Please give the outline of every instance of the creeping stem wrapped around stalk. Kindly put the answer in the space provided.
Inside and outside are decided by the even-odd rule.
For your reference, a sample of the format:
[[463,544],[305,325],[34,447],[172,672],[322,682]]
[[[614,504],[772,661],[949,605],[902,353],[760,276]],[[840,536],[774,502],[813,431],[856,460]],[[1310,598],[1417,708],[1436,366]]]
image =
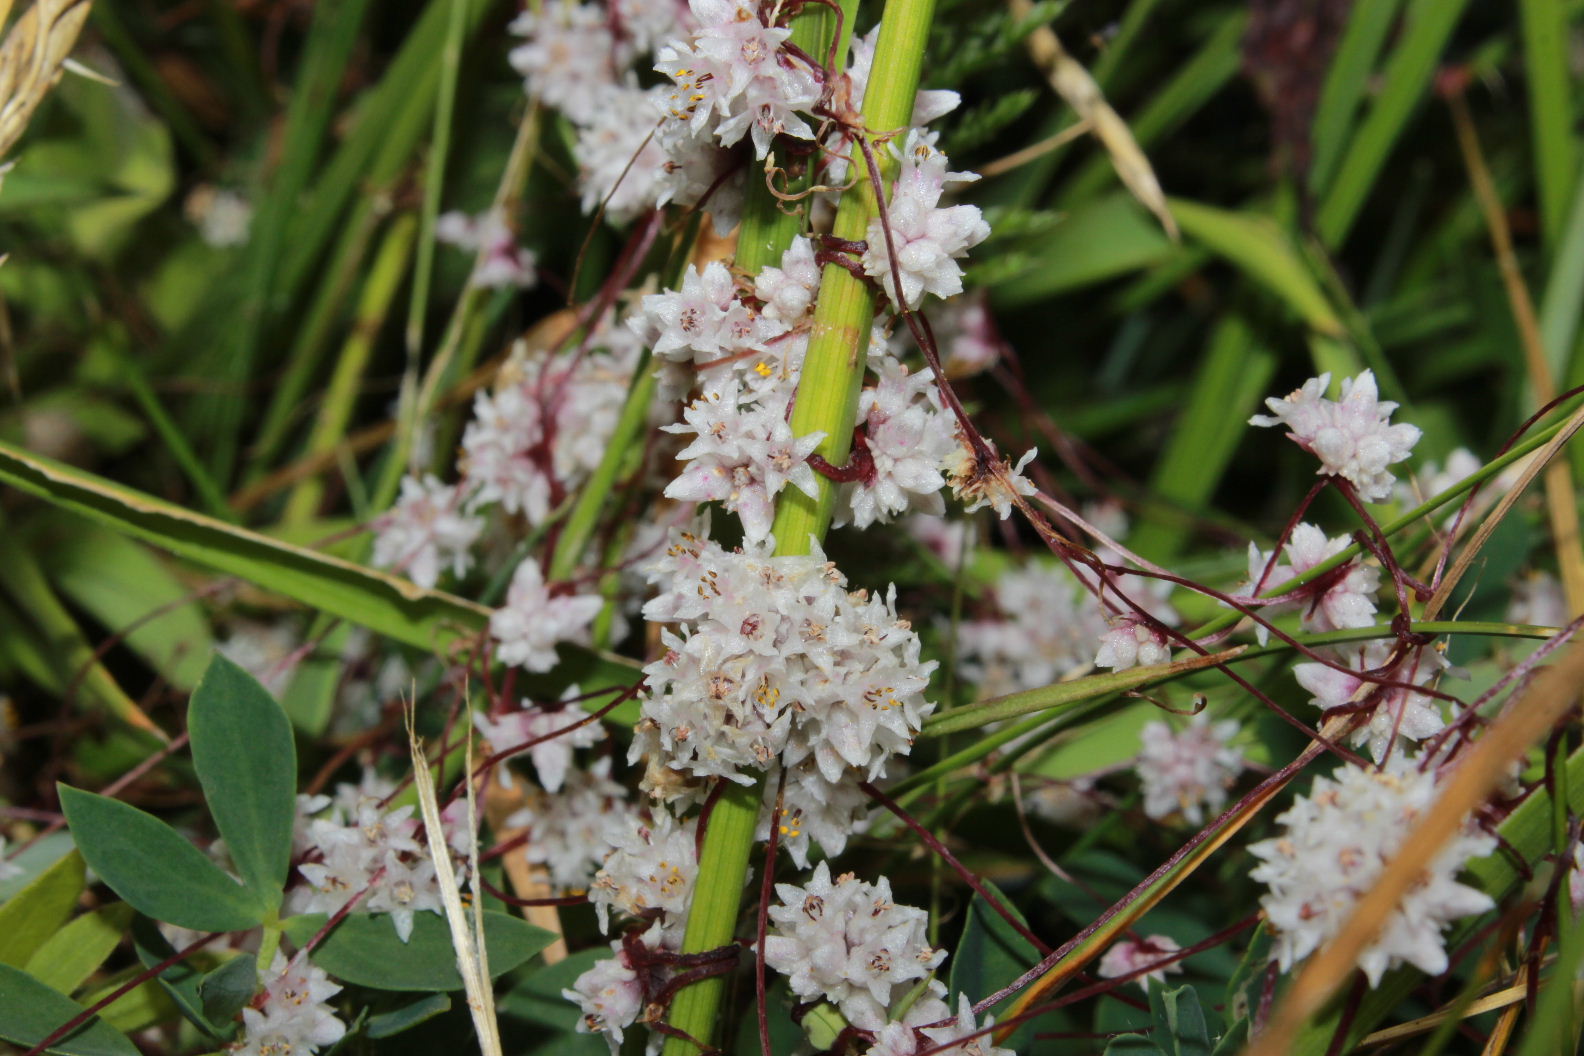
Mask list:
[[[834,466],[847,462],[864,372],[869,333],[876,307],[874,289],[840,266],[827,263],[823,271],[807,354],[802,369],[791,424],[794,435],[826,434],[816,452]],[[700,857],[697,885],[682,952],[695,954],[731,943],[738,919],[755,825],[763,797],[762,781],[749,788],[729,782],[711,811]],[[907,129],[913,108],[935,0],[887,0],[863,110],[864,135],[877,142]],[[777,556],[809,554],[812,540],[822,538],[830,522],[835,493],[833,482],[820,476],[815,500],[791,488],[780,495],[773,526]],[[726,982],[717,976],[694,983],[676,994],[667,1023],[676,1031],[667,1038],[663,1056],[689,1056],[700,1047],[687,1039],[709,1044]],[[840,199],[832,233],[835,239],[862,240],[880,208],[865,172]],[[883,186],[892,175],[889,152],[876,148]],[[854,153],[854,167],[866,165],[861,154]],[[752,245],[751,232],[743,231],[743,244]]]

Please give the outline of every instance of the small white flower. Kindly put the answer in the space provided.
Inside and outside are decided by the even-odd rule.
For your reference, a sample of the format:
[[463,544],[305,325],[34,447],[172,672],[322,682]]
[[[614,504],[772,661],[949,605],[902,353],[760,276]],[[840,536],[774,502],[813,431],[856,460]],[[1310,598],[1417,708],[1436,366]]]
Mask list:
[[1382,502],[1390,497],[1395,479],[1387,467],[1406,459],[1422,433],[1415,425],[1388,423],[1396,403],[1379,400],[1373,372],[1366,370],[1355,378],[1342,380],[1341,400],[1333,401],[1323,397],[1330,380],[1329,372],[1312,379],[1283,399],[1270,398],[1265,402],[1273,414],[1252,416],[1250,424],[1261,426],[1284,426],[1293,440],[1320,459],[1319,473],[1339,476],[1353,483],[1364,502]]
[[[1375,597],[1380,587],[1379,569],[1351,560],[1329,576],[1330,585],[1317,595],[1303,587],[1306,597],[1301,601],[1304,630],[1321,632],[1373,625],[1376,611]],[[1269,555],[1250,542],[1248,560],[1251,595],[1279,592],[1285,584],[1350,546],[1353,541],[1346,535],[1327,539],[1322,530],[1312,524],[1300,523],[1293,530],[1284,550],[1288,564],[1274,564]],[[1263,625],[1255,625],[1262,644],[1268,633]],[[1249,604],[1260,604],[1250,597]]]
[[850,873],[831,879],[828,862],[821,861],[808,885],[776,884],[781,904],[767,910],[774,927],[763,943],[766,965],[787,977],[791,991],[803,1000],[831,1000],[850,1023],[863,1029],[878,1030],[886,1024],[889,1005],[914,981],[925,977],[945,959],[945,952],[928,946],[928,913],[892,902],[889,881],[883,878],[875,885],[860,882]]
[[[1164,935],[1151,935],[1138,939],[1126,938],[1113,945],[1100,960],[1097,971],[1100,978],[1116,978],[1128,975],[1156,964],[1164,958],[1180,951],[1181,947],[1174,939]],[[1183,970],[1179,960],[1150,970],[1131,980],[1147,992],[1149,980],[1154,979],[1164,983],[1167,973],[1179,973]]]
[[403,477],[399,499],[391,510],[377,522],[372,558],[375,567],[395,569],[404,573],[416,584],[428,588],[435,586],[444,568],[457,577],[465,574],[472,562],[471,548],[483,529],[483,520],[464,514],[458,487],[445,485],[431,475],[420,478]]
[[[993,1017],[987,1017],[982,1024],[978,1023],[972,1009],[972,1003],[966,994],[959,994],[957,1015],[951,1016],[949,1008],[937,999],[928,1011],[933,1014],[945,1009],[945,1014],[936,1017],[946,1023],[941,1026],[912,1026],[916,1018],[910,1014],[902,1023],[887,1024],[877,1035],[875,1044],[867,1051],[866,1056],[914,1056],[927,1051],[932,1056],[1015,1056],[1013,1050],[993,1045]],[[964,1043],[955,1045],[949,1043],[957,1041]]]
[[[1405,753],[1396,753],[1382,769],[1340,766],[1330,778],[1317,778],[1310,793],[1275,819],[1284,826],[1284,835],[1250,845],[1249,852],[1262,861],[1250,876],[1269,887],[1260,904],[1276,937],[1271,956],[1285,972],[1337,934],[1395,856],[1417,820],[1436,799],[1436,778]],[[1492,853],[1496,840],[1469,824],[1420,873],[1419,878],[1385,922],[1376,941],[1360,957],[1359,966],[1374,987],[1389,968],[1406,962],[1435,977],[1449,968],[1440,932],[1451,921],[1490,909],[1495,904],[1487,894],[1455,881],[1466,861]]]
[[1149,666],[1167,663],[1170,659],[1170,647],[1164,635],[1142,620],[1127,616],[1103,634],[1093,662],[1096,667],[1121,671],[1137,666]]
[[1241,754],[1229,745],[1241,729],[1234,719],[1210,724],[1208,713],[1200,711],[1181,732],[1162,721],[1147,723],[1141,732],[1142,747],[1136,767],[1144,791],[1144,811],[1150,818],[1163,819],[1180,812],[1190,824],[1202,823],[1206,809],[1216,812],[1226,802],[1227,791],[1245,766]]
[[438,241],[478,253],[480,258],[470,281],[473,285],[488,288],[518,287],[529,288],[537,284],[536,257],[532,252],[518,245],[514,234],[498,211],[492,210],[476,217],[453,211],[441,215],[436,222],[435,234]]
[[599,595],[568,594],[554,595],[545,584],[536,559],[529,557],[519,564],[508,589],[506,604],[491,615],[490,630],[497,644],[497,660],[537,672],[549,671],[557,662],[555,648],[558,643],[589,644],[592,640],[592,624],[605,604]]
[[524,77],[524,90],[548,106],[558,109],[575,124],[586,123],[596,115],[601,88],[617,83],[618,68],[625,65],[627,56],[611,35],[607,13],[599,4],[577,4],[567,0],[548,0],[540,10],[524,10],[508,25],[509,32],[527,39],[507,56],[514,69]]
[[[1293,673],[1300,685],[1314,695],[1310,703],[1324,711],[1361,705],[1366,700],[1372,701],[1369,720],[1352,735],[1353,744],[1366,744],[1377,763],[1384,759],[1398,736],[1419,742],[1441,731],[1446,725],[1441,702],[1430,695],[1396,687],[1383,687],[1352,672],[1374,671],[1389,662],[1393,650],[1386,642],[1373,642],[1341,652],[1341,658],[1352,670],[1341,670],[1315,661],[1294,665]],[[1421,647],[1412,649],[1379,675],[1388,681],[1422,685],[1432,682],[1449,665],[1439,652]]]
[[564,774],[560,789],[553,794],[531,785],[525,788],[523,805],[503,821],[505,830],[525,830],[526,840],[524,853],[529,864],[545,865],[550,883],[560,891],[586,891],[600,865],[613,848],[612,834],[628,830],[636,823],[623,786],[610,779],[611,759],[602,757],[585,770],[573,768]]
[[[473,722],[488,744],[492,755],[510,752],[527,751],[540,783],[547,792],[558,792],[572,763],[574,748],[594,745],[605,739],[603,727],[597,722],[574,726],[580,719],[587,718],[586,713],[576,706],[555,710],[545,710],[524,699],[520,710],[494,715],[475,713]],[[505,787],[511,786],[510,770],[503,767],[500,771]],[[579,690],[574,684],[567,692],[566,697],[577,697]],[[539,742],[525,749],[519,747],[535,740]]]
[[577,1026],[578,1033],[605,1033],[612,1056],[618,1052],[624,1039],[624,1030],[636,1022],[645,1002],[643,982],[620,941],[612,944],[612,956],[598,961],[578,977],[571,988],[562,991],[562,996],[580,1007],[583,1015]]
[[603,204],[606,218],[616,224],[624,224],[659,202],[667,154],[656,132],[655,108],[663,88],[645,90],[627,86],[611,86],[604,89],[596,107],[587,122],[578,127],[575,154],[578,162],[583,212],[591,214]]
[[[934,135],[916,130],[910,131],[905,148],[900,153],[902,162],[887,209],[890,239],[888,246],[886,225],[878,217],[871,221],[866,236],[868,246],[862,257],[865,273],[881,282],[894,304],[917,308],[927,292],[943,299],[962,292],[961,268],[956,261],[966,256],[968,250],[989,236],[990,228],[975,205],[942,207],[938,204],[947,184],[977,180],[972,174],[947,172],[947,157],[934,146]],[[901,287],[899,292],[892,271],[891,250],[894,246]]]
[[1563,589],[1556,577],[1544,572],[1534,572],[1514,584],[1512,598],[1507,611],[1507,619],[1515,623],[1549,627],[1562,627],[1571,622]]
[[1096,599],[1066,567],[1044,562],[1033,562],[1005,573],[994,583],[993,598],[1001,617],[964,621],[958,629],[958,647],[965,675],[978,684],[986,696],[1045,686],[1088,668],[1094,656],[1094,643],[1107,629],[1105,617]]
[[589,890],[589,901],[594,905],[602,931],[609,932],[612,912],[634,919],[655,919],[661,930],[657,934],[670,946],[680,946],[693,896],[698,869],[696,854],[696,818],[681,823],[661,809],[650,820],[631,813],[612,817],[605,831],[606,842],[612,847]]
[[237,1056],[277,1056],[301,1050],[314,1053],[339,1041],[346,1034],[346,1027],[327,1001],[342,989],[328,979],[328,975],[300,953],[289,962],[278,949],[269,968],[261,972],[262,997],[242,1009],[244,1028],[243,1040],[229,1050]]
[[865,428],[865,441],[873,469],[873,481],[860,481],[845,490],[852,511],[851,522],[860,529],[878,521],[884,523],[912,507],[932,515],[944,512],[944,503],[939,494],[946,482],[942,469],[957,452],[949,415],[936,403],[933,373],[927,369],[913,375],[897,360],[888,356],[878,364],[876,386],[862,390],[858,415]]

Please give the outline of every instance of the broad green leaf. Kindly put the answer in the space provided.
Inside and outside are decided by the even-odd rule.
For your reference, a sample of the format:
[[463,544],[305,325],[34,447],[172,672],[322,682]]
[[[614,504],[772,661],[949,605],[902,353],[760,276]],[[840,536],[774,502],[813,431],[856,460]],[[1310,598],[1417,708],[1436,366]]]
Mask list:
[[[0,1037],[26,1047],[35,1045],[84,1011],[83,1007],[20,969],[7,965],[0,965]],[[71,1056],[139,1056],[139,1051],[125,1036],[99,1020],[97,1016],[45,1051]]]
[[258,987],[258,976],[256,954],[244,953],[229,960],[200,979],[197,985],[197,994],[209,1023],[222,1024],[231,1022],[251,999]]
[[290,725],[282,708],[251,675],[222,655],[215,654],[191,698],[188,719],[194,765],[217,828],[239,873],[266,914],[278,908],[288,871],[295,815],[296,757]]
[[[350,914],[309,953],[313,961],[339,980],[376,989],[404,991],[449,991],[463,988],[462,980],[457,970],[448,925],[441,915],[427,911],[414,914],[412,935],[405,944],[397,935],[389,915]],[[513,969],[556,940],[556,934],[501,912],[483,913],[490,971],[497,976]],[[294,916],[285,922],[285,933],[300,946],[307,944],[326,924],[326,914]]]
[[[948,988],[951,994],[966,993],[974,1000],[978,1000],[1007,986],[1040,960],[1038,952],[1017,930],[976,893],[970,903],[962,935],[952,953]],[[1026,922],[1010,900],[987,880],[981,881],[1022,924]],[[1014,1035],[1013,1049],[1021,1050],[1027,1042],[1027,1030],[1020,1028]],[[1000,1019],[1004,1015],[1006,1001],[989,1011]]]
[[108,629],[125,632],[126,643],[176,688],[189,691],[201,676],[213,644],[209,624],[190,587],[179,580],[161,558],[127,537],[78,518],[55,513],[26,525],[34,551],[58,591]]
[[[170,964],[154,980],[186,1019],[210,1037],[223,1041],[236,1031],[233,1023],[213,1023],[205,1015],[199,987],[205,976],[204,970],[191,959]],[[145,969],[151,969],[174,956],[175,952],[151,918],[140,916],[133,922],[132,933],[135,954]]]
[[405,1031],[449,1010],[451,1006],[451,997],[445,993],[432,993],[416,999],[394,1010],[369,1017],[365,1029],[366,1036],[376,1039],[390,1037]]
[[1204,1015],[1196,991],[1191,987],[1186,986],[1168,991],[1158,980],[1151,980],[1149,986],[1149,1003],[1156,1026],[1151,1038],[1170,1056],[1210,1056],[1211,1046]]
[[129,804],[59,784],[61,806],[86,861],[101,880],[137,910],[157,920],[204,932],[228,932],[248,929],[260,923],[265,915],[246,889],[230,877],[187,840],[161,820]]
[[85,872],[83,858],[74,852],[63,857],[20,892],[0,906],[0,963],[23,967],[66,921],[85,887]]
[[28,972],[45,984],[68,994],[84,983],[104,962],[119,944],[133,917],[133,908],[124,903],[114,903],[78,917],[56,932],[34,953],[25,966]]
[[7,864],[17,868],[21,872],[0,882],[0,905],[17,895],[47,869],[54,865],[75,848],[69,832],[60,830],[43,836],[24,846],[14,854],[6,858]]

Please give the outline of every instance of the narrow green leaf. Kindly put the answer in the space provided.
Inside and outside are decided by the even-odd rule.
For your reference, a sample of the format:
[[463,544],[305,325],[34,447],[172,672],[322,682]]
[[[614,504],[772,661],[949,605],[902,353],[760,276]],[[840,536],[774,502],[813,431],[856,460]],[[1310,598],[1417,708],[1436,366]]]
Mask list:
[[[1115,192],[1078,203],[1045,235],[1041,236],[1028,257],[1027,269],[993,284],[991,294],[997,305],[1011,307],[1040,300],[1052,295],[1088,286],[1164,262],[1174,251],[1158,225],[1126,192]],[[997,262],[992,258],[984,267],[995,270]]]
[[265,914],[247,891],[170,826],[144,811],[123,802],[58,784],[62,810],[88,864],[101,880],[137,910],[157,920],[204,932],[228,932],[248,929],[260,923]]
[[[1276,353],[1257,344],[1241,316],[1228,313],[1214,331],[1179,420],[1150,480],[1150,491],[1179,510],[1196,511],[1206,507],[1225,473],[1239,441],[1248,434],[1246,420],[1259,406],[1276,371]],[[1158,561],[1170,561],[1188,537],[1192,524],[1190,517],[1152,516],[1130,541],[1135,551]]]
[[[456,967],[449,929],[443,917],[429,911],[414,914],[412,934],[403,944],[389,915],[350,914],[311,951],[309,958],[332,975],[347,982],[376,989],[400,991],[446,991],[462,989],[463,983]],[[483,916],[490,971],[495,977],[512,970],[556,940],[556,934],[500,912],[486,911]],[[285,922],[285,934],[301,947],[316,936],[329,918],[323,914],[294,916]]]
[[[32,1047],[84,1011],[82,1006],[23,971],[10,965],[0,965],[0,1037],[25,1047]],[[45,1051],[66,1056],[139,1056],[139,1052],[129,1039],[94,1016],[78,1029]]]
[[207,1020],[211,1023],[222,1024],[231,1022],[251,999],[258,987],[257,958],[253,953],[241,953],[202,977],[197,984],[197,994]]
[[0,963],[20,967],[28,963],[33,956],[66,921],[84,889],[85,873],[83,858],[74,852],[60,859],[25,888],[0,906]]
[[194,765],[217,828],[239,873],[266,915],[279,907],[290,859],[295,811],[296,771],[295,747],[289,722],[282,708],[251,675],[222,655],[216,653],[191,698],[188,719]]
[[1255,282],[1266,287],[1312,328],[1331,337],[1343,337],[1345,327],[1284,230],[1267,217],[1221,209],[1175,198],[1169,204],[1185,235],[1219,254]]
[[25,966],[28,972],[46,985],[68,994],[80,986],[99,968],[115,949],[129,926],[133,916],[133,908],[124,903],[114,903],[76,918],[57,931],[34,953]]
[[[448,593],[423,588],[403,578],[277,540],[193,512],[0,441],[0,482],[222,573],[231,575],[414,647],[442,652],[485,631],[492,610]],[[606,686],[627,686],[637,681],[639,665],[629,659],[564,645],[561,650],[565,675],[559,665],[555,674],[561,688],[575,680],[590,691]],[[612,721],[625,721],[619,715],[636,715],[636,706],[612,712]],[[591,708],[604,701],[590,700]]]

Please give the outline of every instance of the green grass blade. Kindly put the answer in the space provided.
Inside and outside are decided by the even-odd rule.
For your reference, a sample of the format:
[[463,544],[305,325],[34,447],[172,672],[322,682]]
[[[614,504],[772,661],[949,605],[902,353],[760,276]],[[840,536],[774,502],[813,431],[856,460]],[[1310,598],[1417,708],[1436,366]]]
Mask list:
[[[1247,431],[1246,418],[1258,409],[1275,373],[1277,358],[1274,352],[1257,344],[1244,321],[1237,315],[1226,315],[1210,339],[1206,357],[1197,374],[1184,411],[1150,480],[1151,493],[1183,511],[1194,511],[1208,504],[1239,442]],[[1159,513],[1144,523],[1131,543],[1136,551],[1159,561],[1168,561],[1180,550],[1192,527],[1188,518],[1170,518]]]
[[1366,3],[1355,4],[1323,85],[1311,132],[1313,155],[1309,176],[1311,190],[1322,193],[1330,183],[1348,136],[1354,126],[1355,114],[1366,92],[1382,47],[1401,7],[1401,0],[1374,0]]
[[1570,29],[1562,0],[1520,0],[1524,52],[1542,233],[1547,247],[1553,249],[1561,238],[1578,166],[1578,152],[1573,129],[1574,112],[1572,82],[1567,53]]
[[1327,190],[1317,215],[1316,228],[1323,243],[1334,248],[1345,241],[1368,195],[1376,185],[1382,167],[1417,105],[1426,95],[1446,44],[1469,0],[1412,0],[1400,41],[1386,65],[1383,89],[1347,148],[1335,180]]

